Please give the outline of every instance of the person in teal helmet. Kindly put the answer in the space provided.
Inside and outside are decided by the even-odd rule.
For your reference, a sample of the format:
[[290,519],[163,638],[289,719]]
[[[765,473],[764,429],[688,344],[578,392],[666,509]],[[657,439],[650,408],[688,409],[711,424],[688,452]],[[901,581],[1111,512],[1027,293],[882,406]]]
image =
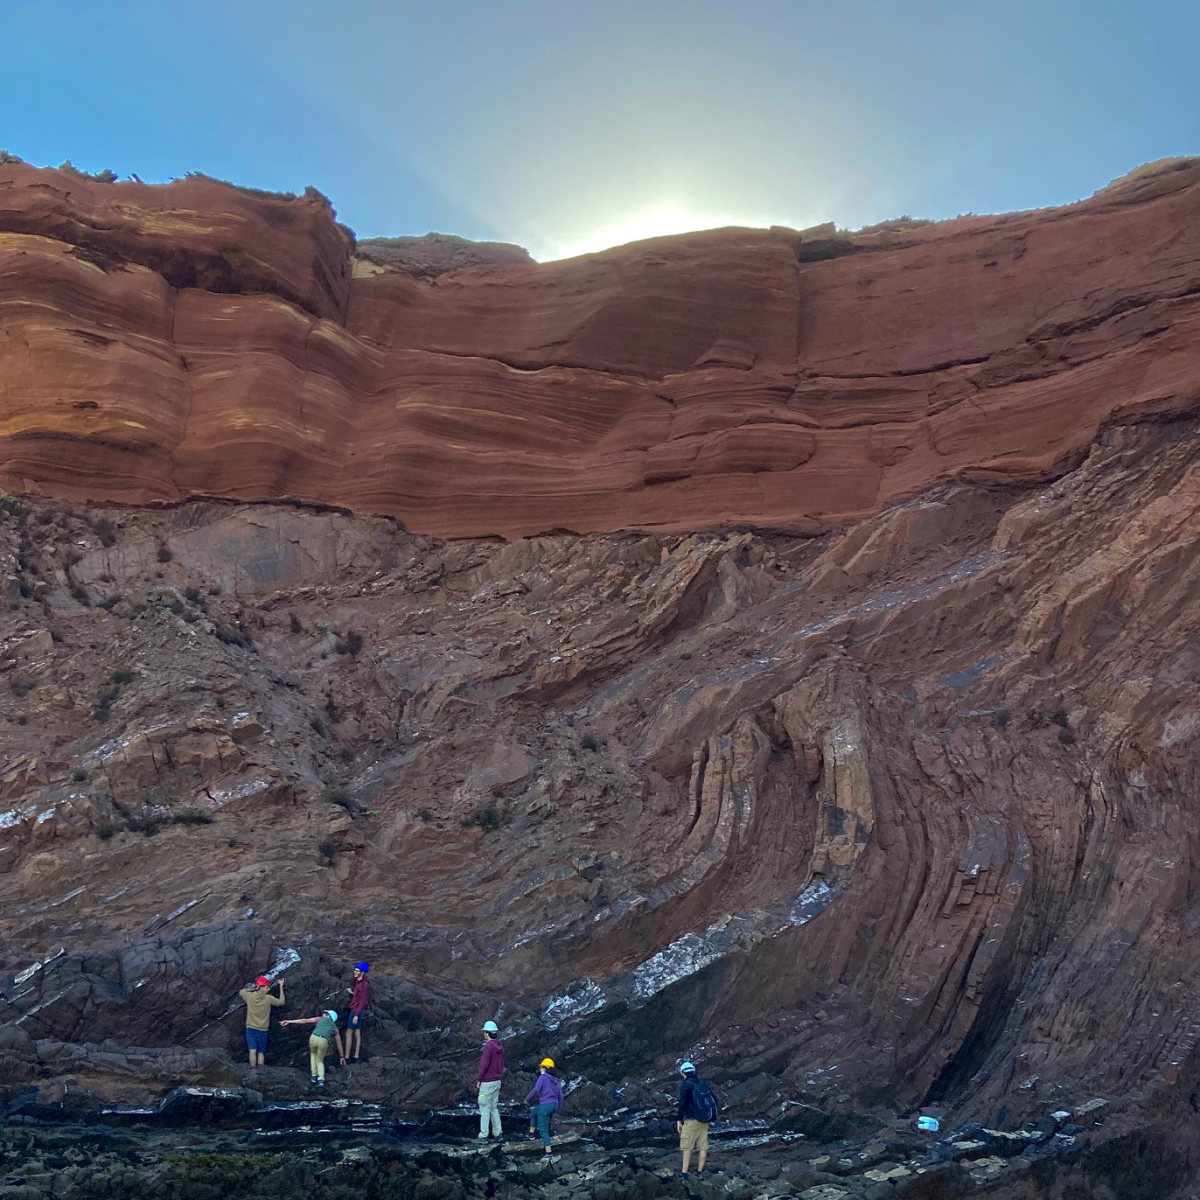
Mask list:
[[504,1070],[504,1047],[498,1036],[498,1027],[494,1021],[487,1021],[483,1027],[484,1038],[477,1077],[478,1106],[480,1117],[480,1132],[477,1140],[486,1142],[493,1131],[497,1140],[501,1138],[501,1121],[499,1109],[499,1096]]
[[325,1058],[332,1040],[336,1045],[339,1062],[344,1063],[345,1057],[341,1036],[337,1026],[338,1013],[334,1010],[326,1009],[318,1016],[311,1018],[282,1021],[280,1025],[314,1025],[309,1041],[311,1081],[317,1087],[325,1087]]

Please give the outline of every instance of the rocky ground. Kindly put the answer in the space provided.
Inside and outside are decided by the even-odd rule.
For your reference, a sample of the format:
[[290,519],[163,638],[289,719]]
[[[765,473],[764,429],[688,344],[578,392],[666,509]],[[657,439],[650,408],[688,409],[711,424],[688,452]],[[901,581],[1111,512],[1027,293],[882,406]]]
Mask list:
[[0,610],[0,1073],[50,1104],[82,1092],[110,1103],[153,1104],[175,1085],[254,1086],[276,1101],[305,1094],[304,1034],[276,1029],[262,1078],[246,1079],[236,989],[263,969],[286,981],[289,1017],[344,999],[350,962],[370,958],[377,999],[349,1094],[416,1116],[467,1098],[479,1024],[499,1019],[517,1076],[546,1052],[561,1061],[580,1120],[623,1109],[667,1112],[677,1061],[700,1059],[733,1118],[835,1140],[881,1137],[924,1107],[1010,1135],[1101,1108],[1106,1122],[1086,1136],[1116,1145],[1188,1114],[1200,1074],[1196,803],[1200,437],[1194,419],[1110,428],[1075,468],[1043,484],[951,484],[862,521],[801,536],[758,530],[442,542],[338,511],[207,502],[143,510],[2,500],[3,606]]
[[460,1200],[467,1197],[624,1198],[691,1197],[697,1200],[776,1200],[944,1200],[965,1196],[1034,1200],[1126,1200],[1182,1194],[1192,1177],[1187,1148],[1194,1141],[1160,1127],[1093,1145],[1087,1130],[1054,1122],[1013,1135],[970,1125],[938,1136],[900,1128],[868,1137],[823,1141],[800,1134],[737,1128],[738,1122],[717,1122],[706,1171],[682,1176],[667,1121],[626,1116],[602,1125],[567,1117],[557,1122],[553,1157],[544,1159],[540,1144],[520,1137],[524,1122],[511,1113],[508,1140],[480,1146],[472,1136],[476,1122],[463,1110],[434,1113],[419,1125],[391,1120],[380,1106],[342,1099],[264,1103],[260,1094],[242,1089],[179,1088],[155,1108],[94,1110],[77,1102],[49,1106],[23,1095],[8,1106],[8,1121],[0,1129],[0,1200],[34,1200],[41,1197],[246,1197],[309,1196]]

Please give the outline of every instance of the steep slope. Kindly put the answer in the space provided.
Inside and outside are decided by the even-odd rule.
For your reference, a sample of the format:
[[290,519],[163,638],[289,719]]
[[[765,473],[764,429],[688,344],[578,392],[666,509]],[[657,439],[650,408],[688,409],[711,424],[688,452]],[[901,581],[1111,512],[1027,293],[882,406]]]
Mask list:
[[844,236],[833,230],[729,230],[654,240],[556,264],[497,263],[422,278],[403,267],[352,259],[352,243],[322,196],[263,196],[200,178],[160,187],[107,183],[8,162],[0,174],[0,486],[66,500],[141,503],[203,495],[263,500],[294,497],[402,519],[410,529],[448,536],[629,529],[690,530],[742,523],[787,526],[861,516],[953,477],[1031,480],[1078,459],[1105,423],[1127,415],[1187,411],[1200,398],[1200,164],[1183,159],[1133,176],[1070,208]]
[[1171,1129],[1176,1176],[1200,1159],[1191,1117],[1200,1076],[1200,773],[1200,166],[1188,159],[1142,171],[1067,209],[862,232],[729,230],[645,243],[559,264],[493,263],[446,271],[361,259],[322,196],[268,197],[199,178],[157,189],[0,165],[0,478],[14,495],[0,494],[0,1084],[143,1103],[178,1083],[249,1083],[275,1098],[304,1091],[304,1031],[275,1031],[266,1072],[244,1068],[237,987],[264,969],[286,978],[293,1017],[343,998],[349,961],[370,958],[377,992],[366,1059],[336,1085],[413,1113],[468,1097],[478,1024],[501,1020],[516,1071],[548,1051],[564,1067],[576,1115],[659,1108],[679,1058],[700,1058],[732,1114],[819,1138],[847,1128],[886,1129],[924,1104],[1013,1132],[1004,1153],[1080,1145],[1061,1114],[1107,1118],[1090,1136],[1153,1158]]
[[[701,1055],[739,1113],[777,1115],[791,1103],[861,1113],[941,1101],[956,1115],[1012,1122],[1103,1095],[1114,1131],[1185,1104],[1200,1072],[1196,886],[1200,485],[1200,431],[1194,419],[1110,430],[1058,483],[1034,488],[953,485],[816,540],[752,533],[433,542],[379,521],[286,508],[191,505],[166,513],[33,507],[5,520],[12,598],[2,620],[6,679],[0,913],[7,987],[0,1022],[15,1022],[17,1076],[48,1080],[70,1061],[74,1079],[111,1094],[142,1095],[179,1078],[231,1080],[240,1059],[238,1015],[222,1007],[243,978],[276,962],[284,967],[296,1013],[341,990],[346,960],[369,956],[378,979],[378,1018],[353,1088],[413,1108],[462,1095],[476,1023],[494,1012],[510,1027],[513,1058],[548,1052],[600,1088],[657,1086],[681,1055]],[[291,1062],[302,1038],[278,1035],[275,1062]]]

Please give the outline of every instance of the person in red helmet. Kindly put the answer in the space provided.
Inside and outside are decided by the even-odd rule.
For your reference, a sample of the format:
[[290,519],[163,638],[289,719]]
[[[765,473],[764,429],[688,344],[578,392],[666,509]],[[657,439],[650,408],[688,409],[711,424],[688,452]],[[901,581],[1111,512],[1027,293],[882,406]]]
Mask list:
[[346,990],[350,997],[346,1040],[347,1062],[353,1064],[359,1062],[361,1051],[361,1028],[363,1017],[371,998],[371,985],[368,978],[369,962],[363,961],[356,964],[353,971],[354,987]]
[[245,1033],[250,1067],[260,1067],[264,1065],[271,1009],[285,1004],[283,979],[278,984],[279,993],[277,997],[270,995],[271,980],[266,976],[259,976],[253,984],[241,990],[239,995],[246,1005],[246,1028]]

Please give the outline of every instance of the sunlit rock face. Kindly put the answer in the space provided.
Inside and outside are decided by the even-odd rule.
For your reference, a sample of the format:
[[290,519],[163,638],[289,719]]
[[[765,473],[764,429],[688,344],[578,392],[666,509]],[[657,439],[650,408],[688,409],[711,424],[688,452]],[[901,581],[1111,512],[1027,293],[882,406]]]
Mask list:
[[[1112,1131],[1187,1114],[1200,1070],[1196,887],[1200,652],[1200,390],[1196,378],[1196,169],[1152,171],[1069,210],[867,235],[719,232],[553,265],[487,265],[419,280],[400,270],[359,273],[324,201],[256,197],[201,180],[162,190],[93,183],[8,165],[3,204],[53,210],[59,233],[115,229],[170,197],[240,196],[239,222],[206,216],[207,287],[172,284],[140,236],[105,260],[28,229],[1,238],[6,478],[25,500],[0,499],[0,1080],[145,1103],[180,1083],[217,1087],[247,1082],[236,987],[261,971],[286,980],[290,1017],[342,1000],[353,961],[370,959],[377,1001],[354,1094],[415,1111],[467,1097],[479,1024],[499,1020],[515,1067],[554,1056],[585,1113],[659,1104],[680,1058],[700,1060],[739,1117],[877,1122],[926,1104],[1005,1127],[1105,1100]],[[306,1030],[276,1030],[257,1090],[302,1094]],[[276,240],[234,237],[272,210]]]
[[372,242],[360,259],[323,196],[273,197],[198,178],[160,187],[107,183],[12,163],[0,167],[0,483],[58,498],[139,503],[202,494],[249,499],[299,498],[402,519],[413,530],[455,536],[799,524],[861,516],[950,478],[1031,479],[1079,458],[1106,420],[1186,409],[1200,385],[1196,280],[1200,271],[1200,167],[1187,160],[1137,174],[1070,208],[861,233],[728,230],[666,238],[553,264],[523,263],[514,247],[484,246],[475,257],[450,239],[412,239],[391,253]]

